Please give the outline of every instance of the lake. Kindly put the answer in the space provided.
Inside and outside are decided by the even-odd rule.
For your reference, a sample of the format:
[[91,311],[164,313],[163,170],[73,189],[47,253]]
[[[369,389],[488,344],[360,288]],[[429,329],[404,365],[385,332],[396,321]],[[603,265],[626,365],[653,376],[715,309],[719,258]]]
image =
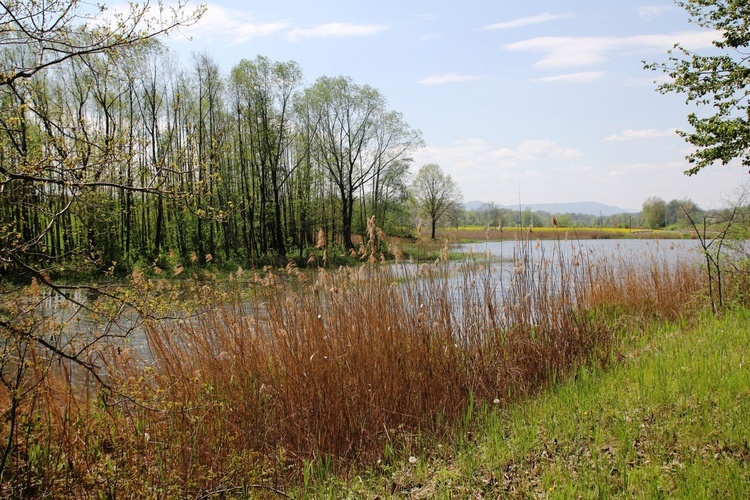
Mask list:
[[[510,284],[518,265],[522,262],[532,273],[541,268],[544,262],[579,262],[589,267],[604,264],[611,268],[620,266],[628,268],[656,263],[667,266],[693,261],[697,264],[701,264],[701,249],[698,240],[614,239],[592,240],[562,240],[494,241],[457,245],[452,248],[452,252],[464,253],[474,258],[456,259],[449,263],[448,282],[443,284],[458,294],[463,293],[461,287],[490,285],[496,295],[501,296]],[[64,327],[67,337],[79,340],[96,338],[106,327],[110,336],[126,335],[128,339],[115,339],[116,343],[121,341],[145,360],[150,359],[150,352],[143,333],[139,328],[139,318],[132,312],[124,314],[117,323],[99,325],[84,313],[58,297],[47,301],[44,305],[44,314],[52,314]],[[390,265],[391,273],[396,278],[407,278],[402,286],[419,288],[433,286],[433,283],[420,279],[420,269],[428,265],[402,263]],[[483,283],[477,284],[462,279],[462,270],[466,264],[483,266]],[[562,284],[555,280],[549,285],[559,288]],[[247,307],[248,311],[257,311],[257,307]],[[78,296],[79,301],[85,297]]]
[[567,255],[575,254],[583,251],[595,257],[605,259],[616,258],[631,262],[635,265],[648,262],[655,257],[660,257],[672,263],[686,259],[699,261],[702,256],[699,240],[691,239],[668,240],[650,239],[589,239],[587,240],[537,240],[517,242],[513,240],[484,242],[458,245],[456,248],[460,251],[476,253],[490,253],[493,257],[503,260],[512,260],[515,252],[519,250],[519,245],[530,248],[535,255],[539,256],[563,253]]

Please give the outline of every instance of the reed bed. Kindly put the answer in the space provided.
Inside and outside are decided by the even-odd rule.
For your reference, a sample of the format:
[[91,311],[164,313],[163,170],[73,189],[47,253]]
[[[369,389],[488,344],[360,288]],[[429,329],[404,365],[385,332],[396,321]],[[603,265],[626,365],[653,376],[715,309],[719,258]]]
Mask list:
[[[149,357],[115,345],[98,349],[93,355],[106,368],[103,375],[111,389],[91,390],[91,384],[73,384],[64,367],[52,369],[31,403],[20,409],[35,425],[17,445],[15,476],[27,478],[18,491],[43,491],[71,497],[90,488],[156,496],[199,496],[260,491],[271,494],[302,478],[309,463],[325,463],[336,471],[415,451],[432,439],[450,439],[465,431],[466,416],[477,404],[506,404],[528,395],[583,363],[608,361],[617,332],[612,315],[672,318],[682,313],[701,287],[701,271],[686,264],[665,265],[656,255],[646,267],[589,254],[574,242],[562,242],[546,253],[532,240],[519,240],[510,265],[498,266],[490,256],[474,256],[452,264],[446,247],[441,257],[431,264],[369,263],[356,268],[304,272],[294,268],[233,275],[233,298],[186,319],[145,323]],[[47,451],[42,465],[32,468],[34,446]]]

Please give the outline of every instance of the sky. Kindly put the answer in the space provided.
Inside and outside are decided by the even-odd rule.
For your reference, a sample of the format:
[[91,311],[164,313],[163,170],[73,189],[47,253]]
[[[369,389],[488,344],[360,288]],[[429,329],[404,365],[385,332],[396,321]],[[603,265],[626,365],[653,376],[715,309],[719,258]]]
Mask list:
[[171,35],[166,43],[179,54],[183,67],[190,67],[192,54],[208,53],[227,74],[238,61],[262,55],[276,61],[297,61],[309,85],[322,76],[349,76],[356,84],[374,86],[387,100],[388,109],[400,112],[411,127],[421,131],[426,147],[413,153],[412,174],[425,163],[436,163],[459,184],[465,201],[492,201],[500,205],[594,201],[638,211],[649,196],[666,200],[690,198],[704,208],[723,207],[739,186],[750,179],[745,167],[714,165],[691,177],[683,175],[691,148],[674,131],[690,129],[685,116],[693,110],[681,95],[661,95],[655,89],[663,74],[643,69],[643,62],[667,62],[667,51],[677,42],[700,53],[709,49],[716,34],[690,23],[685,11],[669,1],[529,0],[522,2],[434,0],[276,0],[272,2],[217,0],[205,4],[208,10],[198,24]]

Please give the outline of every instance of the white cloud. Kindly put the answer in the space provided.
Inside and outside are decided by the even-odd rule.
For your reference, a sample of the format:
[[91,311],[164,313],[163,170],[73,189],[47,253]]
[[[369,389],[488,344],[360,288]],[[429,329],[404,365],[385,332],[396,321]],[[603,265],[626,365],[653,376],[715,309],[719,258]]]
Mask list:
[[280,20],[258,23],[245,11],[227,8],[214,4],[208,4],[207,9],[200,21],[194,25],[180,30],[188,37],[208,42],[225,41],[230,45],[234,45],[246,42],[250,39],[284,33],[289,41],[297,41],[309,38],[329,38],[367,36],[371,36],[388,29],[386,25],[378,25],[347,23],[328,23],[305,28],[295,28],[291,20]]
[[575,166],[563,167],[558,167],[551,170],[556,173],[572,175],[588,175],[595,171],[592,167],[580,165],[573,165]]
[[[675,174],[673,179],[681,179],[682,173],[687,167],[684,161],[679,161],[673,160],[660,163],[638,162],[626,164],[618,164],[613,166],[611,171],[608,173],[608,177],[620,177],[637,173],[641,174],[646,173],[655,174],[665,172]],[[638,177],[639,180],[644,177]],[[652,179],[650,176],[646,178]]]
[[638,8],[638,13],[641,18],[647,21],[650,21],[658,17],[662,14],[672,9],[672,6],[668,5],[651,5]]
[[479,76],[468,75],[464,75],[453,73],[448,73],[444,74],[430,75],[418,81],[417,83],[427,86],[457,83],[463,83],[478,80]]
[[606,74],[600,71],[593,71],[591,72],[581,72],[564,74],[534,79],[533,82],[544,83],[588,83],[601,78]]
[[297,41],[309,38],[331,38],[348,37],[371,36],[388,29],[386,25],[372,25],[348,23],[329,23],[310,27],[312,28],[296,29],[292,30],[287,33],[287,37],[292,41]]
[[563,147],[558,145],[551,141],[545,140],[526,140],[521,143],[515,153],[515,156],[521,161],[532,161],[540,159],[571,159],[580,157],[583,154],[577,150]]
[[605,39],[600,40],[595,37],[538,37],[505,45],[506,50],[520,52],[540,52],[544,54],[534,66],[546,68],[554,68],[592,65],[606,61],[607,50],[606,46],[599,43]]
[[232,45],[242,43],[254,38],[273,35],[289,28],[292,22],[286,20],[280,20],[262,23],[254,22],[251,16],[242,11],[226,8],[218,5],[208,4],[206,12],[197,24],[183,29],[182,33],[189,37],[206,41],[212,41],[228,39],[228,44]]
[[496,30],[520,27],[548,22],[556,20],[565,19],[573,17],[571,13],[556,13],[544,12],[544,13],[532,16],[519,18],[509,21],[484,26],[482,29],[489,30]]
[[439,33],[430,33],[419,36],[419,40],[424,41],[429,41],[437,39],[442,38],[443,35]]
[[581,151],[566,147],[549,140],[526,140],[509,147],[499,147],[479,138],[467,138],[442,147],[427,147],[414,154],[415,166],[436,162],[458,182],[466,200],[491,200],[503,204],[513,204],[521,195],[525,202],[581,201],[591,195],[585,191],[596,174],[585,162]]
[[525,140],[516,147],[508,147],[496,148],[485,141],[476,137],[459,141],[450,146],[441,148],[435,147],[427,147],[415,154],[415,158],[418,164],[427,163],[437,163],[445,166],[449,166],[455,170],[491,170],[496,171],[515,167],[522,163],[527,164],[542,160],[547,161],[553,160],[564,161],[578,158],[583,155],[581,151],[570,148],[566,148],[548,140]]
[[667,137],[671,137],[675,136],[676,128],[668,128],[666,129],[642,129],[636,130],[630,129],[626,130],[621,134],[608,136],[601,140],[608,142],[626,142],[641,139],[646,139]]
[[712,41],[718,37],[717,33],[712,31],[691,31],[666,34],[628,36],[622,37],[539,37],[525,40],[505,45],[505,50],[520,52],[531,52],[542,53],[541,57],[533,66],[540,68],[556,68],[590,66],[606,62],[613,55],[645,50],[666,50],[672,48],[677,41],[689,50],[696,50],[712,46]]

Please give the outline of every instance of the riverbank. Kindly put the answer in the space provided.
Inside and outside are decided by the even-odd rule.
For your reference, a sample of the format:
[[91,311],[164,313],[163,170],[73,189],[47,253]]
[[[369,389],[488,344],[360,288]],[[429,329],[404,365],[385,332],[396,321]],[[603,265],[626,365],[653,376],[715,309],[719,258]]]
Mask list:
[[[687,320],[699,312],[705,285],[703,272],[691,263],[671,264],[664,252],[636,262],[621,249],[600,259],[585,246],[526,240],[513,254],[513,261],[497,264],[491,256],[451,263],[446,245],[435,263],[380,265],[374,244],[364,266],[304,273],[294,266],[258,274],[238,269],[219,291],[215,283],[196,280],[186,292],[201,310],[185,315],[171,312],[184,298],[165,278],[133,273],[129,297],[145,311],[142,322],[143,346],[135,345],[135,331],[124,340],[117,335],[115,316],[105,330],[50,336],[50,322],[33,322],[20,308],[16,316],[26,319],[30,335],[66,355],[64,362],[39,356],[32,372],[14,361],[28,351],[22,337],[9,347],[7,370],[17,369],[17,387],[30,389],[16,400],[10,390],[0,402],[11,410],[2,492],[18,496],[39,494],[75,498],[85,491],[118,492],[131,495],[206,498],[216,495],[245,497],[291,490],[293,496],[338,496],[346,491],[415,495],[434,482],[436,490],[466,457],[469,462],[487,439],[478,439],[488,408],[509,410],[585,368],[617,364],[633,328],[654,322]],[[362,478],[362,490],[338,478]],[[499,484],[492,465],[487,485],[495,488]],[[473,465],[466,476],[471,488],[477,472]]]
[[[193,281],[225,283],[239,270],[249,270],[263,274],[270,269],[284,269],[292,266],[303,269],[354,267],[371,258],[370,250],[359,235],[353,237],[357,249],[349,251],[332,243],[325,248],[309,248],[304,251],[291,254],[284,258],[269,258],[255,262],[255,266],[235,261],[225,261],[218,257],[206,255],[201,263],[176,259],[172,252],[166,252],[152,261],[143,259],[134,264],[116,263],[110,267],[89,265],[80,267],[69,263],[61,263],[44,270],[42,274],[55,284],[70,287],[83,286],[87,288],[116,287],[129,284],[133,272],[142,273],[147,277],[179,283]],[[448,245],[448,254],[452,260],[463,260],[467,256],[454,248],[458,245],[482,242],[539,240],[615,240],[626,239],[655,240],[696,239],[695,233],[689,230],[660,230],[617,228],[563,228],[545,227],[535,228],[462,226],[458,228],[440,228],[433,240],[423,234],[419,237],[388,236],[378,241],[378,260],[407,260],[415,262],[433,262],[444,254],[444,248]],[[34,276],[30,273],[22,272],[6,275],[0,274],[0,289],[6,292],[27,286]]]
[[689,229],[671,230],[656,230],[640,228],[580,227],[529,227],[525,228],[511,227],[495,227],[463,226],[458,228],[441,228],[436,235],[437,240],[466,243],[466,242],[510,240],[519,239],[533,239],[576,240],[601,239],[687,239],[696,237],[695,232]]
[[486,407],[478,409],[464,433],[453,443],[438,443],[422,453],[401,457],[398,462],[351,474],[348,484],[321,476],[299,495],[319,498],[347,497],[408,498],[489,498],[504,497],[583,498],[624,497],[742,498],[750,489],[750,309],[735,309],[718,318],[703,314],[691,325],[682,320],[641,326],[636,324],[617,350],[616,362],[608,368],[586,367],[527,401],[503,408]]

